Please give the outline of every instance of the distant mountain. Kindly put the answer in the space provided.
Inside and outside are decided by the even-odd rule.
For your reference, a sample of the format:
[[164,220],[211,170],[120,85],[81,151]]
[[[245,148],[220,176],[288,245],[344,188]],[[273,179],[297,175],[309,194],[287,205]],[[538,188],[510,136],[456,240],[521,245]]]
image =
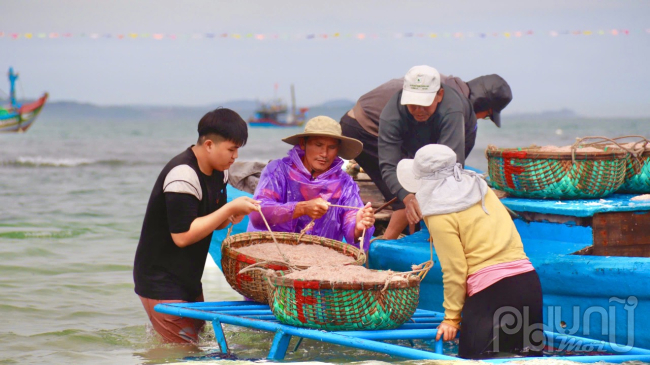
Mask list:
[[352,108],[355,104],[355,102],[347,99],[337,99],[333,100],[327,101],[319,105],[314,106],[312,107],[327,108],[348,108],[348,109]]
[[[159,119],[198,120],[208,111],[221,106],[235,110],[246,120],[250,118],[259,104],[254,100],[235,100],[203,106],[158,106],[132,105],[100,106],[88,103],[82,103],[70,101],[64,101],[50,102],[45,105],[43,113],[52,117],[67,119],[84,118],[91,119],[132,120],[158,118]],[[354,106],[355,102],[345,99],[334,99],[309,108],[308,116],[327,115],[337,120],[348,110]],[[504,113],[504,117],[521,120],[554,119],[566,119],[579,118],[580,116],[573,111],[567,108],[558,110],[535,113]]]
[[[204,106],[176,106],[172,105],[166,106],[140,105],[124,105],[102,106],[89,103],[84,103],[72,101],[51,101],[46,104],[46,109],[56,113],[63,112],[73,112],[83,114],[106,115],[144,116],[151,114],[168,113],[184,113],[190,111],[201,111],[205,112],[218,107],[230,108],[237,111],[253,111],[259,106],[259,102],[255,100],[232,100],[234,101],[218,102]],[[355,103],[345,99],[337,99],[313,106],[309,108],[325,109],[330,108],[351,108]]]
[[560,110],[552,111],[545,111],[537,113],[521,113],[503,114],[503,116],[508,118],[525,119],[537,119],[541,118],[548,119],[570,119],[579,117],[579,115],[572,110],[565,108]]
[[61,101],[59,102],[47,102],[43,110],[43,114],[64,119],[82,118],[95,119],[121,119],[128,120],[148,118],[163,118],[176,119],[189,117],[193,119],[200,118],[206,111],[205,107],[187,107],[165,106],[130,106],[126,105],[112,106],[100,106],[92,104],[67,101]]
[[[66,119],[74,119],[81,118],[102,120],[106,119],[115,120],[132,120],[158,118],[159,119],[198,120],[208,111],[221,106],[235,110],[246,120],[251,117],[259,105],[259,101],[251,100],[236,100],[225,102],[216,102],[210,105],[202,106],[172,106],[130,105],[100,106],[94,104],[69,101],[47,102],[42,113],[51,117]],[[345,112],[355,104],[349,100],[339,99],[326,102],[316,106],[310,107],[309,116],[324,115],[330,115],[337,120]]]
[[252,100],[233,100],[235,101],[230,101],[219,103],[215,103],[214,105],[232,109],[237,110],[243,109],[244,110],[253,110],[259,106],[259,102]]

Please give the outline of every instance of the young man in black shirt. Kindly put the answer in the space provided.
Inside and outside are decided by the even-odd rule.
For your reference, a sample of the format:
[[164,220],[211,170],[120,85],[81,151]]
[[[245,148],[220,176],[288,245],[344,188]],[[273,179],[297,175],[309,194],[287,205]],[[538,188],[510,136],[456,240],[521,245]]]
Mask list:
[[196,342],[204,321],[162,314],[154,311],[153,307],[160,303],[189,302],[204,301],[201,281],[213,231],[225,228],[230,222],[237,223],[246,215],[258,207],[258,202],[248,197],[242,197],[227,203],[226,187],[227,183],[227,170],[238,156],[238,149],[246,143],[248,135],[245,121],[235,112],[229,109],[219,108],[206,114],[199,122],[197,143],[175,157],[163,168],[153,188],[148,204],[134,261],[134,273],[135,291],[139,296],[155,330],[167,341],[179,343]]

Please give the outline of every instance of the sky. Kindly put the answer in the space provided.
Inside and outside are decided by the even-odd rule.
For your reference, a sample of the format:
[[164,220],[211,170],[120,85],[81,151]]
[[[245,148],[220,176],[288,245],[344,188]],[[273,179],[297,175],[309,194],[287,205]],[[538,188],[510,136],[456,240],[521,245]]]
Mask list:
[[[116,0],[106,1],[84,0],[0,0],[0,71],[12,67],[19,72],[18,97],[35,98],[47,90],[51,101],[73,101],[103,105],[217,106],[221,102],[240,100],[267,100],[277,96],[289,100],[291,83],[295,85],[298,106],[311,106],[335,99],[353,100],[389,79],[403,76],[411,66],[426,64],[467,81],[482,75],[498,73],[510,84],[514,98],[503,114],[539,112],[566,108],[588,117],[647,117],[650,97],[650,1],[555,0],[537,1],[507,0],[477,1],[441,1],[329,0],[325,1],[261,0],[220,1],[216,0]],[[0,80],[0,97],[6,97],[9,82]]]

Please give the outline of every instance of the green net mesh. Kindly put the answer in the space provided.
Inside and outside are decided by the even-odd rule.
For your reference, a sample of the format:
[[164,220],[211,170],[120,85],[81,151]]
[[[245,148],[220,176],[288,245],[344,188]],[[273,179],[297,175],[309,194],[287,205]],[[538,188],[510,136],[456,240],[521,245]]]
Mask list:
[[581,153],[561,152],[549,153],[539,152],[534,149],[493,149],[487,151],[489,176],[493,187],[518,197],[537,198],[566,199],[599,198],[610,194],[618,190],[625,180],[626,170],[626,152],[599,152]]
[[280,322],[294,326],[336,331],[395,329],[411,318],[417,307],[419,298],[419,280],[409,280],[408,285],[391,285],[384,290],[384,284],[363,286],[348,284],[343,284],[332,287],[322,287],[322,282],[312,281],[276,281],[272,290],[269,303],[274,314]]
[[625,180],[617,192],[639,194],[650,193],[650,152],[646,152],[636,160],[633,156],[628,156],[626,163],[626,173]]

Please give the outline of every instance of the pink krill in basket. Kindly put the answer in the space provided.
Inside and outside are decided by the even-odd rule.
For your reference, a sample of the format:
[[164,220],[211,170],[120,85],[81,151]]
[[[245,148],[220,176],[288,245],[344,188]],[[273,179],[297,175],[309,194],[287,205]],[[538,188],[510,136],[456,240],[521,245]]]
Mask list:
[[[332,249],[318,245],[302,244],[297,245],[279,244],[280,249],[284,255],[289,260],[292,265],[303,266],[326,265],[343,265],[355,262],[354,257],[347,256]],[[278,248],[274,242],[269,242],[242,247],[235,250],[241,253],[261,260],[272,261],[280,261],[284,262],[285,260],[278,250]]]
[[299,271],[286,275],[286,278],[292,279],[336,282],[355,283],[384,283],[390,276],[390,281],[404,281],[408,280],[404,276],[396,275],[397,273],[389,270],[385,271],[378,271],[370,270],[362,266],[350,266],[313,266],[305,270]]
[[[552,145],[548,145],[550,146],[545,146],[541,147],[538,151],[543,152],[572,152],[572,146],[564,146],[560,147]],[[578,148],[574,150],[577,152],[601,152],[604,150],[599,148],[593,147],[584,147],[582,148]]]
[[[619,145],[613,144],[609,144],[608,147],[611,148],[618,148],[623,147],[623,148],[628,150],[633,151],[643,150],[644,146],[644,142],[640,143],[636,142],[630,142],[628,143],[620,143]],[[650,144],[648,144],[645,148],[646,150],[650,149]]]

